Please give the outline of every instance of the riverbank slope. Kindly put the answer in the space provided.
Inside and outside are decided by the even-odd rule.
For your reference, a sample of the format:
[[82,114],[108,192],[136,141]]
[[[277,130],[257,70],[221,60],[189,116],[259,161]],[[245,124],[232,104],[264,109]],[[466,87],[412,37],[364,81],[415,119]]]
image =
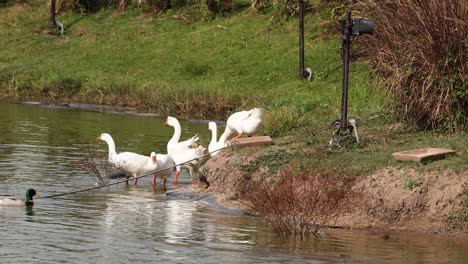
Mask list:
[[[254,214],[258,213],[250,207],[251,201],[245,196],[250,182],[266,179],[272,183],[284,176],[283,170],[293,168],[289,164],[302,160],[311,166],[315,163],[330,162],[323,159],[323,155],[335,155],[340,156],[339,161],[334,168],[328,167],[318,169],[335,171],[339,177],[357,176],[357,180],[353,188],[359,193],[356,199],[345,206],[346,210],[326,225],[347,228],[368,228],[386,230],[417,232],[436,234],[450,234],[468,238],[468,224],[467,220],[468,206],[468,176],[466,167],[460,167],[452,169],[443,168],[445,163],[466,160],[466,152],[460,152],[443,160],[435,161],[430,164],[417,164],[410,162],[398,162],[392,159],[389,151],[375,151],[374,155],[384,155],[388,153],[386,164],[368,170],[344,171],[340,168],[354,165],[352,159],[359,158],[359,153],[354,157],[350,158],[347,153],[340,153],[315,147],[302,147],[288,144],[282,145],[284,139],[278,139],[278,144],[271,146],[254,149],[226,150],[207,162],[205,171],[210,185],[207,189],[199,188],[204,192],[212,193],[218,197],[218,202],[232,208],[237,208]],[[284,156],[274,160],[267,157]],[[294,156],[295,159],[284,157],[288,155]],[[298,155],[307,156],[301,159]],[[360,151],[366,151],[364,146]],[[348,156],[348,161],[343,157]]]

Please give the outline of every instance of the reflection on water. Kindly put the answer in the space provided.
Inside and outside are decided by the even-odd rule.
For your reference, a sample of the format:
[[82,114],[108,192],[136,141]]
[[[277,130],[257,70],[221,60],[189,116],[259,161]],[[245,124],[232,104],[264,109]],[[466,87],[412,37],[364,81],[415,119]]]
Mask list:
[[[319,239],[304,239],[279,237],[271,233],[269,226],[261,219],[250,217],[213,206],[211,197],[203,197],[166,195],[162,188],[152,189],[149,179],[143,178],[137,186],[123,184],[95,191],[56,198],[37,200],[34,207],[0,208],[0,263],[17,263],[21,262],[44,263],[58,262],[75,263],[126,263],[130,262],[205,263],[363,263],[464,263],[468,257],[467,244],[459,243],[434,237],[403,237],[384,240],[381,235],[364,232],[332,230],[329,236]],[[152,117],[140,117],[69,110],[45,109],[18,105],[0,104],[0,194],[13,194],[23,197],[26,189],[33,187],[43,195],[66,192],[93,185],[93,180],[83,172],[71,167],[70,163],[83,155],[81,148],[82,144],[96,143],[95,138],[102,132],[109,132],[116,139],[118,151],[131,151],[146,153],[152,151],[165,152],[166,143],[172,134],[173,130],[162,126],[164,119]],[[208,143],[207,125],[183,122],[184,138],[197,133]],[[188,184],[190,180],[187,174],[182,183]],[[98,148],[107,151],[107,146],[100,144]],[[177,188],[169,184],[169,189]]]

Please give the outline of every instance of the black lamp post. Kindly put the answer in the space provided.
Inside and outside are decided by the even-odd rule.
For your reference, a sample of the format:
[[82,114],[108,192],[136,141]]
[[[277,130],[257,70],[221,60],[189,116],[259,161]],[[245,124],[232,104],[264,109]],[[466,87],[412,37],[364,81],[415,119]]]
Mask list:
[[359,138],[357,132],[356,123],[354,119],[348,120],[347,114],[348,96],[349,70],[349,61],[352,36],[356,36],[364,34],[373,34],[374,23],[373,20],[361,18],[352,19],[351,15],[351,11],[347,11],[346,18],[342,23],[341,38],[341,52],[343,64],[342,90],[341,107],[341,118],[333,122],[333,126],[337,127],[337,130],[334,136],[330,142],[330,145],[340,145],[343,141],[343,136],[348,130],[355,135],[354,136],[357,142],[359,142]]
[[50,16],[49,21],[49,26],[48,24],[49,29],[55,28],[57,27],[57,23],[55,18],[56,8],[56,0],[51,0]]
[[310,80],[312,73],[311,69],[309,68],[306,69],[304,65],[304,15],[305,1],[303,0],[298,0],[299,26],[299,73],[300,79],[306,79],[306,78]]
[[346,17],[343,28],[341,37],[342,45],[341,53],[343,62],[342,90],[341,111],[340,128],[339,128],[341,132],[345,132],[348,128],[347,115],[348,91],[349,73],[349,57],[351,42],[352,23],[351,18],[351,13],[352,12],[348,11]]

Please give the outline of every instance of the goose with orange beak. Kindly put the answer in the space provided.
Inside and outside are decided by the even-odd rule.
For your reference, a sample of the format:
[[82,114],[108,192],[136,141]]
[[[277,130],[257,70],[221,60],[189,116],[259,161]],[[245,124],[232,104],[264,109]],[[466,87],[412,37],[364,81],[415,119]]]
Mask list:
[[104,141],[108,144],[109,153],[108,160],[114,167],[120,170],[126,174],[127,183],[130,176],[134,176],[134,185],[137,185],[138,179],[137,177],[150,173],[156,170],[157,168],[156,154],[153,151],[150,156],[150,157],[131,152],[125,152],[117,153],[115,143],[112,137],[107,133],[103,133],[96,139]]
[[[168,154],[172,159],[175,164],[180,164],[185,163],[189,161],[190,164],[178,165],[176,167],[176,174],[174,180],[174,184],[177,184],[179,176],[183,167],[191,171],[191,168],[196,167],[201,165],[200,160],[192,160],[200,157],[204,155],[206,148],[197,145],[197,141],[199,140],[198,134],[189,139],[184,141],[180,142],[179,141],[181,134],[181,127],[179,122],[176,118],[169,116],[164,124],[166,126],[170,126],[174,127],[174,133],[172,137],[169,141],[167,145],[167,150]],[[192,177],[192,183],[196,183],[196,181]]]

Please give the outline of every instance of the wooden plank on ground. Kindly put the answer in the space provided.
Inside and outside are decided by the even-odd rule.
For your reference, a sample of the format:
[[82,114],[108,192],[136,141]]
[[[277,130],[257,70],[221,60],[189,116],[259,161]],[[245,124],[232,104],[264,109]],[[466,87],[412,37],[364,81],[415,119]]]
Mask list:
[[425,162],[429,160],[435,160],[444,158],[447,154],[455,153],[455,151],[450,149],[432,148],[422,148],[424,149],[419,149],[397,152],[392,154],[392,155],[395,160],[404,161]]
[[237,148],[253,147],[272,144],[272,140],[270,136],[253,136],[255,137],[240,138],[236,140],[233,141],[235,142],[228,141],[228,144],[236,144]]

